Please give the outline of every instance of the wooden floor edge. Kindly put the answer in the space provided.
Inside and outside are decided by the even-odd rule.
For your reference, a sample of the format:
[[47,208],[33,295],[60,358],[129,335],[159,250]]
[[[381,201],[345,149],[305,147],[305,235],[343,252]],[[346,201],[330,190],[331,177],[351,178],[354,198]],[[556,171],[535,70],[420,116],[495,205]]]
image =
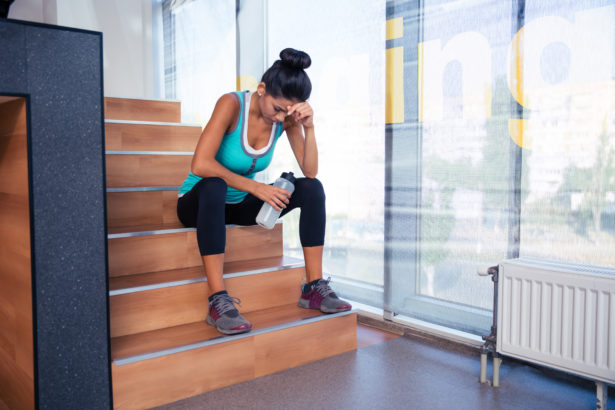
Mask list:
[[165,349],[121,358],[117,358],[112,361],[118,367],[174,354],[180,353],[205,347],[231,342],[256,336],[313,323],[329,320],[352,315],[357,315],[358,310],[352,310],[345,312],[321,315],[256,330],[244,334],[225,336],[220,336],[210,339],[192,343],[178,347]]
[[456,338],[446,337],[440,333],[432,332],[396,322],[390,321],[359,309],[357,313],[357,323],[361,324],[409,338],[423,340],[443,346],[456,351],[460,351],[475,356],[480,355],[480,348],[482,344]]

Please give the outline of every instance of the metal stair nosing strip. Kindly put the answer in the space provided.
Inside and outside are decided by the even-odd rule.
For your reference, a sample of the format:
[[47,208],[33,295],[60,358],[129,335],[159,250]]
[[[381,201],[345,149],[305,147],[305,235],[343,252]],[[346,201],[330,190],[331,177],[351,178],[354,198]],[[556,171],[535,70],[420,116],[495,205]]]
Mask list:
[[[112,239],[143,236],[156,235],[196,231],[196,228],[192,227],[187,227],[185,228],[180,228],[164,229],[145,231],[124,232],[122,233],[108,234],[107,237],[108,239]],[[257,226],[255,225],[248,225],[248,226],[232,224],[225,224],[226,228],[240,227],[244,227]],[[278,220],[275,225],[284,223],[282,220]]]
[[[206,276],[197,278],[166,282],[148,285],[138,286],[127,288],[113,290],[109,291],[109,296],[113,296],[141,292],[152,290],[186,285],[204,282],[208,282]],[[224,279],[229,279],[233,278],[253,275],[290,269],[304,267],[305,265],[303,260],[287,257],[285,257],[286,262],[277,266],[261,268],[230,273],[223,275]]]
[[191,151],[106,151],[105,154],[108,155],[149,155],[170,156],[191,156],[195,153]]
[[[189,227],[183,228],[165,229],[145,231],[128,232],[112,234],[108,234],[107,237],[109,239],[115,239],[122,238],[143,236],[168,234],[185,232],[196,231],[196,228]],[[229,227],[229,225],[226,226]]]
[[115,359],[112,361],[118,366],[125,365],[156,358],[214,345],[236,340],[252,337],[262,334],[268,333],[326,320],[328,320],[353,314],[356,314],[359,310],[354,309],[344,312],[328,314],[322,314],[285,323],[261,329],[257,329],[247,333],[237,335],[225,336],[220,336],[198,342],[176,347]]
[[179,191],[181,187],[177,186],[171,186],[167,187],[132,187],[106,188],[106,193],[132,192],[158,191]]
[[202,130],[201,124],[195,123],[184,123],[162,122],[148,121],[130,120],[106,119],[105,118],[105,123],[114,124],[123,124],[146,125],[159,125],[179,127],[197,127]]
[[180,103],[181,103],[181,100],[167,99],[148,98],[144,98],[137,96],[130,96],[110,95],[104,95],[105,100],[106,99],[131,100],[143,101],[148,102],[148,101],[159,102]]

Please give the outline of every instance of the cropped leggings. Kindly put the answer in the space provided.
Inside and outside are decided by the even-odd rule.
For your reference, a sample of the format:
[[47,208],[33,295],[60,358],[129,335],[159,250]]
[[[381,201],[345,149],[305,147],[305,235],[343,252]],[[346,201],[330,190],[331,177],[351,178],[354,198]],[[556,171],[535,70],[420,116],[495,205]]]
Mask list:
[[[249,193],[242,202],[234,204],[225,203],[227,184],[222,178],[214,177],[201,179],[189,192],[178,198],[177,211],[179,219],[186,227],[197,227],[197,240],[201,255],[208,255],[224,253],[226,240],[226,233],[225,224],[250,225],[256,224],[255,219],[262,205],[263,201]],[[282,210],[281,217],[296,208],[301,208],[299,227],[300,240],[303,247],[320,246],[324,244],[324,240],[326,219],[324,190],[319,180],[307,178],[298,178],[295,182],[295,189],[286,208]]]

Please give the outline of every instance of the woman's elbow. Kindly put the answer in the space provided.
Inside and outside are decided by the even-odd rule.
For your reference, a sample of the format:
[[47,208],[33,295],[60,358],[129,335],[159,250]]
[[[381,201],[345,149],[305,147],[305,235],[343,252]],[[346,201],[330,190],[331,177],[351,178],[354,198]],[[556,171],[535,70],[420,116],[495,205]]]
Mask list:
[[206,177],[210,176],[209,168],[206,163],[200,161],[198,162],[193,162],[191,166],[191,172],[196,176],[202,177]]
[[316,170],[312,171],[306,171],[308,170],[304,171],[303,172],[303,173],[306,178],[310,178],[312,179],[316,178],[317,175],[317,171]]

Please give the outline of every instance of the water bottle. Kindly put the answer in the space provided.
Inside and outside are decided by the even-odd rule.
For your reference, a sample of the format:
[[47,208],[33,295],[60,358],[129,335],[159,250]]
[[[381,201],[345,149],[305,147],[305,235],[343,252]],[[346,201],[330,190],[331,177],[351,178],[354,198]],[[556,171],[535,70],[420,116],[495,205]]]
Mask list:
[[[256,223],[268,229],[273,228],[281,212],[274,209],[269,203],[265,202],[262,206],[256,218]],[[273,185],[287,190],[292,194],[294,190],[294,183],[296,179],[292,172],[284,172],[274,183]]]

